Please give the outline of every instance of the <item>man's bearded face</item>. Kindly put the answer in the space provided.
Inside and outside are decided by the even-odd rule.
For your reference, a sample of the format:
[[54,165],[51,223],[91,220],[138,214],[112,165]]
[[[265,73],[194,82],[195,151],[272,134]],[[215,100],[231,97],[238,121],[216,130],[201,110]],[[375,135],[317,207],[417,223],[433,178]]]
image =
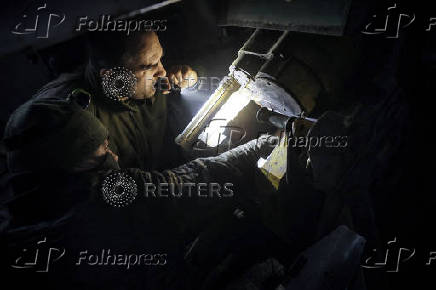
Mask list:
[[161,59],[163,55],[163,51],[156,33],[146,33],[139,38],[139,42],[135,51],[127,52],[123,55],[122,64],[133,72],[137,78],[136,90],[133,98],[140,99],[152,98],[156,91],[155,85],[160,77],[166,77],[166,72],[161,62]]

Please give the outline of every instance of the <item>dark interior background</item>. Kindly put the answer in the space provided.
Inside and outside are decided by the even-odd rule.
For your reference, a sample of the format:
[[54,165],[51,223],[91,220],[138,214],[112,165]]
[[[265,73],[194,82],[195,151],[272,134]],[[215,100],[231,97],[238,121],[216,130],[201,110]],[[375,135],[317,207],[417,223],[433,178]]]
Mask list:
[[[411,263],[405,265],[405,274],[392,273],[388,278],[392,281],[394,287],[405,285],[419,287],[423,282],[421,274],[433,275],[436,271],[436,265],[425,267],[426,253],[431,250],[436,251],[436,243],[434,239],[434,202],[436,193],[434,183],[434,111],[436,59],[435,41],[436,28],[431,32],[425,32],[429,17],[436,17],[436,10],[415,1],[394,1],[403,8],[418,14],[414,25],[405,30],[400,40],[391,40],[380,37],[375,37],[365,43],[367,55],[365,67],[355,67],[357,73],[361,70],[368,75],[380,69],[394,46],[398,46],[399,56],[396,60],[398,78],[402,87],[405,91],[412,116],[413,135],[406,141],[410,146],[410,151],[395,164],[403,168],[403,178],[399,184],[391,185],[386,195],[380,198],[379,212],[383,222],[380,226],[387,240],[391,237],[397,235],[405,245],[417,248],[418,259]],[[253,28],[231,27],[220,27],[216,25],[217,13],[226,3],[218,1],[199,1],[178,2],[146,14],[148,18],[167,19],[168,30],[159,34],[162,45],[165,49],[164,66],[175,64],[188,64],[202,72],[204,76],[222,77],[228,73],[228,67],[236,57],[238,50],[253,31]],[[47,46],[31,46],[25,44],[4,50],[0,57],[0,135],[12,111],[30,98],[39,88],[62,73],[72,71],[85,62],[86,56],[86,34],[80,34]],[[364,6],[362,1],[357,1],[353,16],[356,23],[350,23],[347,32],[351,35],[355,34],[360,23],[373,11],[383,11],[387,4],[383,1]],[[3,8],[1,14],[9,17],[1,17],[2,27],[13,27],[13,22],[33,1],[2,1]],[[189,114],[193,115],[212,92],[206,90],[194,95],[186,96],[186,101],[191,109]],[[78,7],[85,7],[91,11],[99,11],[100,2],[80,1],[63,2],[65,13]],[[160,1],[125,1],[121,4],[117,1],[107,1],[112,5],[113,11],[117,11],[117,6],[130,4],[145,7]],[[3,28],[0,43],[7,48],[11,36]],[[359,3],[363,6],[374,10],[359,10]],[[119,13],[124,13],[129,10],[125,8]]]

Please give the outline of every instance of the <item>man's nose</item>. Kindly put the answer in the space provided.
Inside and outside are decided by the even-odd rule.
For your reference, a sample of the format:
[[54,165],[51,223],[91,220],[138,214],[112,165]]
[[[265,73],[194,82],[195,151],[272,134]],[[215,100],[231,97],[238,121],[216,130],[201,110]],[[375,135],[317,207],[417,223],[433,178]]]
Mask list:
[[109,149],[108,148],[107,153],[108,153],[113,157],[116,162],[118,162],[119,158],[118,155],[117,155],[114,153]]
[[163,66],[161,62],[159,62],[159,65],[155,74],[155,77],[165,77],[166,75],[166,71]]

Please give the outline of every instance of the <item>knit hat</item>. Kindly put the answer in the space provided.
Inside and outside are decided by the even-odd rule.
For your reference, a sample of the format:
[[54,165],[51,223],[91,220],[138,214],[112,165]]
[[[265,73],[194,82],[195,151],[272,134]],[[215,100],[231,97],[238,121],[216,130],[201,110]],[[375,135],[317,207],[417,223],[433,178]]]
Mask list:
[[63,100],[55,99],[36,99],[28,102],[19,107],[11,116],[5,130],[4,143],[7,149],[7,164],[10,172],[16,172],[45,169],[60,169],[69,171],[76,165],[92,155],[108,136],[108,132],[101,122],[72,99]]

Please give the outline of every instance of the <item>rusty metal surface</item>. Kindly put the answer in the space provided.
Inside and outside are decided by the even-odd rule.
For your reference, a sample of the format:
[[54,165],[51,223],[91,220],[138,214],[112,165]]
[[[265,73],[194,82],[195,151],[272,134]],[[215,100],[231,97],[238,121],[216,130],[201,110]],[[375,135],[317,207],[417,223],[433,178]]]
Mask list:
[[286,30],[329,35],[343,35],[346,22],[350,7],[351,0],[286,0],[233,0],[228,2],[228,7],[220,16],[218,24],[225,26],[237,26],[278,30]]

